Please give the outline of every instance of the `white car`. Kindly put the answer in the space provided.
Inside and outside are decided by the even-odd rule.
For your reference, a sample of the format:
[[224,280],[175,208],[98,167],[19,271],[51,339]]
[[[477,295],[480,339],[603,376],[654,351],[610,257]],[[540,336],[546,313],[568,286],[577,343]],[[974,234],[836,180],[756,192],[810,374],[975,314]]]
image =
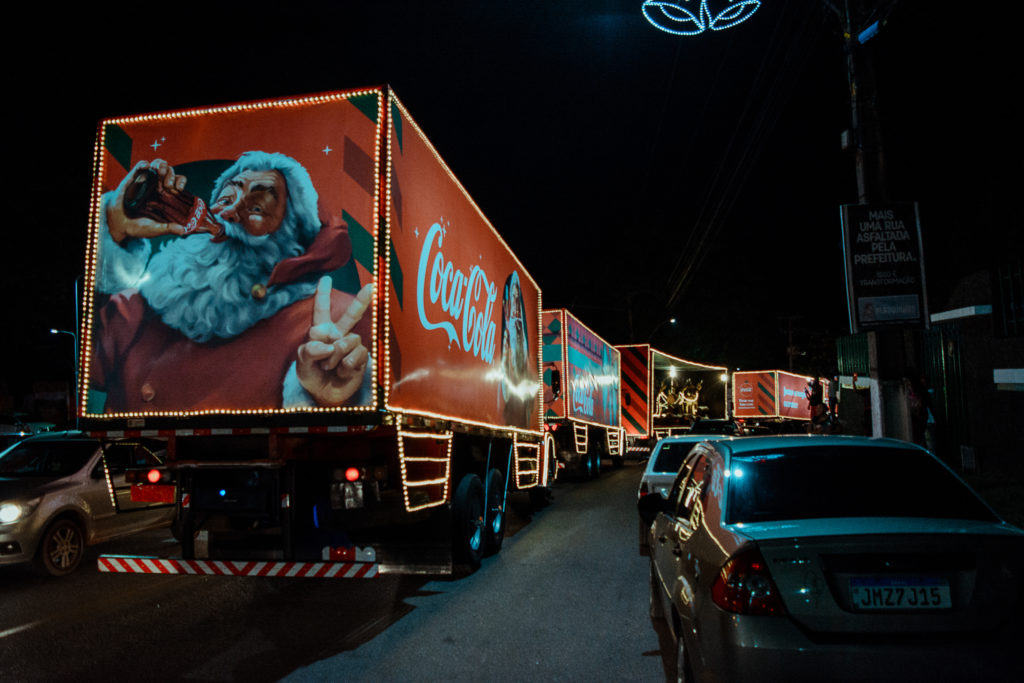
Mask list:
[[840,680],[845,681],[1024,681],[1024,668],[1018,649],[1024,637],[1024,531],[1006,523],[950,469],[921,447],[897,440],[826,436],[732,438],[697,445],[687,457],[666,499],[654,494],[642,500],[641,509],[656,515],[650,529],[650,616],[664,620],[675,639],[679,680],[744,681]]

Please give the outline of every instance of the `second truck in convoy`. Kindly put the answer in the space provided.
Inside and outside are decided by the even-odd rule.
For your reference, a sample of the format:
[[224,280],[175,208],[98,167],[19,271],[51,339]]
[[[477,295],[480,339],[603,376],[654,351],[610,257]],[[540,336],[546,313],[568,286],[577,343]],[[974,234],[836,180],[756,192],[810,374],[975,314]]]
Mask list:
[[624,453],[619,411],[620,365],[619,352],[584,325],[566,309],[556,309],[543,311],[543,358],[545,439],[549,450],[554,452],[559,467],[578,479],[587,479],[599,476],[603,460],[607,459],[620,466]]

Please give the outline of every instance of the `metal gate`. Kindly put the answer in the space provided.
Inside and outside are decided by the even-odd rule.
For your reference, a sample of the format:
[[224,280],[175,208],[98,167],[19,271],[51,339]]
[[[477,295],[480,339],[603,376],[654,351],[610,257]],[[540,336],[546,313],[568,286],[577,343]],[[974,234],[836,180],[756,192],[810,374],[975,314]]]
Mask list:
[[949,464],[960,463],[959,447],[970,443],[970,435],[962,356],[960,327],[955,323],[945,323],[940,326],[923,331],[921,354],[922,372],[929,383],[931,391],[931,407],[935,421],[935,452]]

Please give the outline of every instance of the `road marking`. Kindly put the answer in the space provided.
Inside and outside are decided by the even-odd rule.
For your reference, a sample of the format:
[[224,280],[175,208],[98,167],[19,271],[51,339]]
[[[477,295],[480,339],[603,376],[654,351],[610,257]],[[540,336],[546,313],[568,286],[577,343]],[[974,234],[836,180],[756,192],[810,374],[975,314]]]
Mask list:
[[0,632],[0,639],[32,628],[47,621],[45,620],[37,620],[37,621],[26,624],[5,630]]

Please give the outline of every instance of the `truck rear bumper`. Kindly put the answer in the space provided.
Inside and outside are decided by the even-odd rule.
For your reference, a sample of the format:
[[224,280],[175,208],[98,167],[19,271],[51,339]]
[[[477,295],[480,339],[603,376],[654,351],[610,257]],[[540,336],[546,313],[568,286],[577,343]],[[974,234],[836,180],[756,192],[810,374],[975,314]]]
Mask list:
[[99,572],[114,573],[215,575],[228,576],[307,578],[373,578],[382,573],[388,573],[387,568],[376,562],[309,562],[263,561],[191,560],[142,556],[102,555],[97,560]]

